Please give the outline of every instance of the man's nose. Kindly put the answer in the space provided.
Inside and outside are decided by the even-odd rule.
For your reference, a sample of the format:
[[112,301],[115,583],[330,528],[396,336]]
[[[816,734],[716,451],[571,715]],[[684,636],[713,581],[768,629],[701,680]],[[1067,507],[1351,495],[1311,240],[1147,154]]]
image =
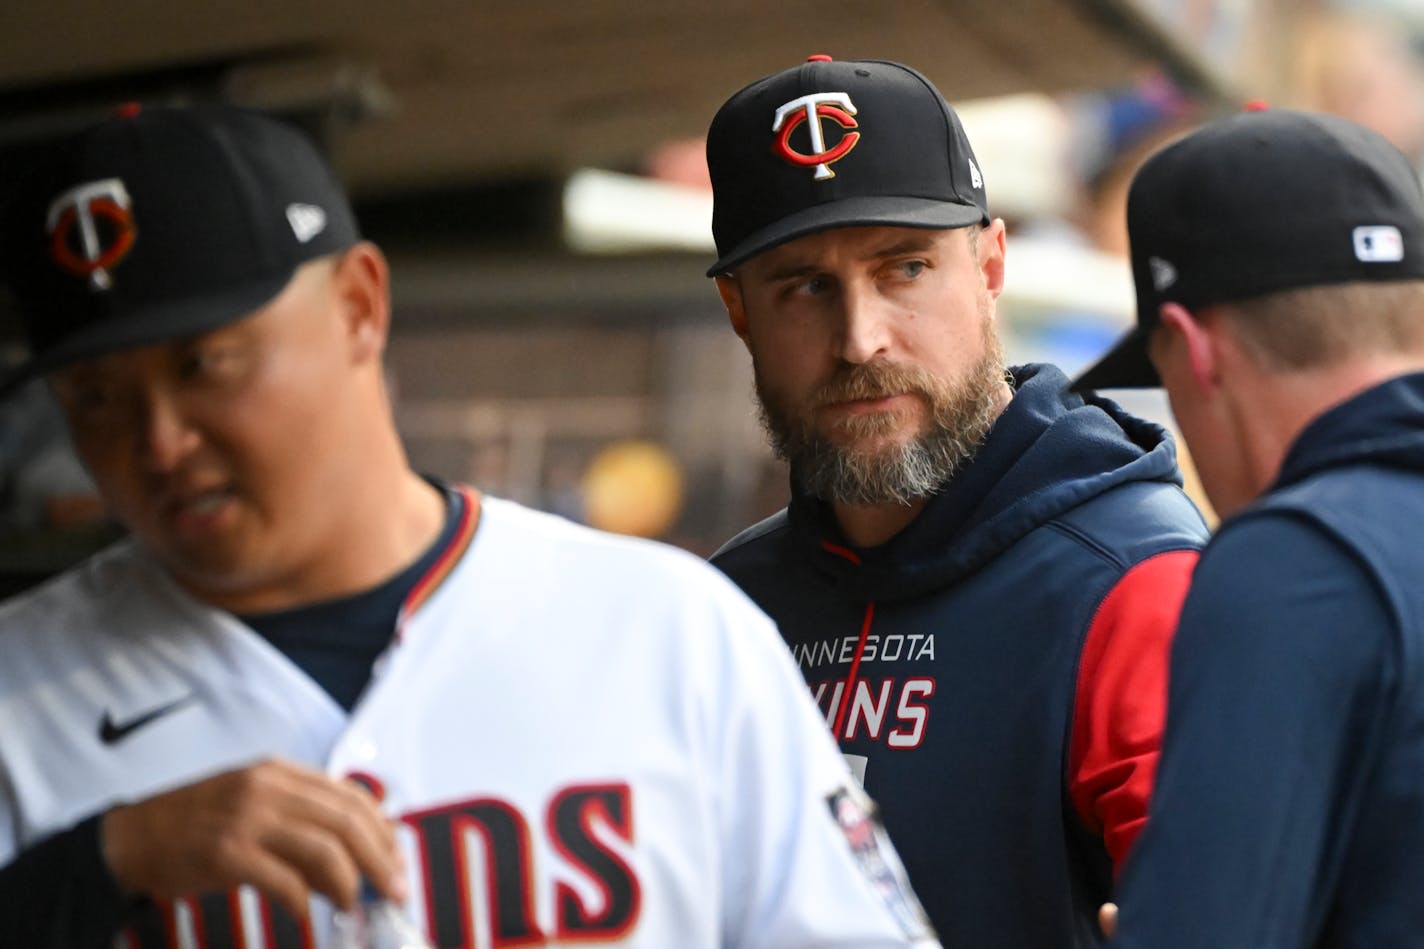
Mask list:
[[141,398],[139,423],[136,427],[139,442],[138,449],[144,467],[156,472],[172,470],[185,459],[199,443],[199,435],[180,400],[170,393],[160,389],[144,393]]
[[840,300],[842,322],[840,348],[841,359],[850,364],[863,364],[888,354],[891,338],[891,315],[885,301],[868,286],[852,283],[843,287]]

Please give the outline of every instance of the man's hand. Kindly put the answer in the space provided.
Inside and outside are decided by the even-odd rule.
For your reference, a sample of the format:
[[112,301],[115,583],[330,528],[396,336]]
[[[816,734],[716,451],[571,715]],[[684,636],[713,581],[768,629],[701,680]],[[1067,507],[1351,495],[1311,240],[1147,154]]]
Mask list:
[[1101,930],[1107,938],[1112,939],[1116,935],[1118,916],[1118,908],[1115,903],[1107,902],[1099,908],[1098,919]]
[[227,772],[133,804],[116,807],[103,816],[101,835],[103,854],[117,882],[127,891],[157,898],[172,898],[248,884],[280,902],[299,919],[307,917],[309,896],[315,891],[348,910],[355,904],[363,876],[395,901],[404,901],[406,886],[393,828],[366,790],[296,764],[274,760]]

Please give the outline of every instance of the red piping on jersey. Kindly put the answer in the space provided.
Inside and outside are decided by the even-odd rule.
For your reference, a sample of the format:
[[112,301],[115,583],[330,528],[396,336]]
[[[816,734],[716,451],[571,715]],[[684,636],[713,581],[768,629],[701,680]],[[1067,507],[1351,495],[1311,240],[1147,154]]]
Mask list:
[[406,621],[433,593],[449,574],[472,542],[478,525],[481,507],[479,494],[468,486],[456,486],[464,502],[459,523],[449,544],[429,570],[414,586],[400,609],[396,633],[397,639],[402,638]]

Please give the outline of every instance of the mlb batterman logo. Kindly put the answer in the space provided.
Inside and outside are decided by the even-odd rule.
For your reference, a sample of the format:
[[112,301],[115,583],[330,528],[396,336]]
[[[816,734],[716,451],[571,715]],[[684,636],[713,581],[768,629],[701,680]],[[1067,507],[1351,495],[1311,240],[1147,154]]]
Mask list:
[[1390,263],[1402,261],[1404,257],[1404,240],[1398,228],[1391,225],[1356,226],[1351,234],[1356,258],[1364,263]]
[[132,202],[121,179],[111,178],[81,184],[65,191],[52,202],[47,212],[46,229],[50,239],[50,253],[55,262],[66,271],[87,279],[93,290],[109,290],[112,286],[111,271],[131,249],[136,237],[136,229],[131,210]]
[[[773,150],[786,161],[802,167],[815,167],[815,180],[831,179],[836,176],[829,166],[847,155],[860,140],[860,132],[853,131],[843,135],[834,147],[827,149],[821,119],[828,119],[844,129],[853,129],[859,127],[854,117],[857,111],[848,94],[843,92],[823,92],[805,95],[785,103],[776,109],[772,129],[773,133],[779,133],[773,144]],[[798,153],[790,144],[790,136],[801,124],[806,124],[811,146],[811,154]]]

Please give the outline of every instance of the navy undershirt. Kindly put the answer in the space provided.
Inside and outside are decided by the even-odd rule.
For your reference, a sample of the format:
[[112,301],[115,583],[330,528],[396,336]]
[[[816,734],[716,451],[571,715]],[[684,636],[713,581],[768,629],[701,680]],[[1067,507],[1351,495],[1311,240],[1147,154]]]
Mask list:
[[375,588],[341,598],[269,613],[241,615],[237,618],[255,630],[332,696],[349,713],[368,683],[374,662],[391,642],[402,605],[421,578],[433,567],[453,539],[466,503],[460,492],[438,485],[445,494],[447,511],[444,526],[433,544],[416,562]]
[[[30,949],[71,949],[85,946],[106,947],[136,903],[120,891],[103,860],[99,836],[101,815],[95,815],[27,850],[0,871],[0,946],[22,945]],[[338,599],[282,611],[239,617],[325,689],[345,710],[350,711],[369,682],[374,662],[391,642],[402,606],[411,592],[448,549],[464,513],[466,500],[456,489],[432,482],[446,497],[446,518],[440,534],[419,559],[377,588]]]

